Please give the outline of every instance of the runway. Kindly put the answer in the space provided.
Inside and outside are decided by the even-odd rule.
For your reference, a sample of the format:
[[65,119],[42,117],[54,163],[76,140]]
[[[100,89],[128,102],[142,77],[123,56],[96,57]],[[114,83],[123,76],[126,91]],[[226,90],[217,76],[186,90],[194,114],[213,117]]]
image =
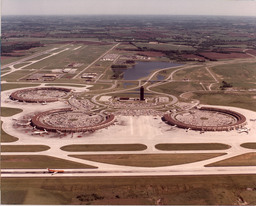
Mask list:
[[246,167],[209,167],[202,169],[198,168],[192,169],[194,168],[188,169],[176,169],[162,168],[164,169],[156,168],[147,168],[139,169],[141,168],[136,169],[118,170],[109,170],[87,169],[64,169],[64,173],[49,173],[47,169],[2,169],[1,174],[1,178],[8,178],[31,177],[35,178],[40,177],[81,177],[104,176],[178,176],[209,175],[223,175],[230,174],[228,175],[243,174],[255,174],[256,166],[250,166]]

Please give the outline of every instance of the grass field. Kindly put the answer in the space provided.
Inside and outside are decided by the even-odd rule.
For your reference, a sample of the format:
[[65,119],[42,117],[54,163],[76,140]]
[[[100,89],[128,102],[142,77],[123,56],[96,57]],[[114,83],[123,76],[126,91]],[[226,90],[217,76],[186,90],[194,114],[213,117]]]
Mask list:
[[172,151],[175,150],[222,150],[229,149],[230,147],[229,145],[217,143],[185,143],[183,144],[159,144],[155,146],[158,150]]
[[61,150],[72,152],[80,152],[85,151],[89,152],[94,151],[142,151],[148,148],[146,147],[148,146],[141,144],[103,144],[99,144],[95,145],[68,145],[60,148],[63,149]]
[[97,84],[93,84],[93,87],[90,87],[89,90],[94,90],[92,91],[97,90],[107,89],[111,87],[111,86],[112,85],[103,83],[99,83]]
[[169,83],[166,83],[162,85],[156,87],[152,87],[151,90],[158,92],[167,93],[165,94],[170,94],[174,95],[178,97],[181,94],[185,92],[191,91],[195,91],[202,90],[202,86],[198,83],[188,82],[173,82]]
[[[233,82],[229,81],[228,83],[232,84],[233,87],[231,88],[234,90],[243,90],[242,93],[245,90],[250,91],[252,89],[256,89],[256,85],[255,82]],[[210,88],[213,90],[221,90],[220,86],[222,86],[222,83],[216,83]]]
[[[15,64],[14,66],[16,69],[24,66],[30,63],[21,63],[19,64]],[[40,55],[40,57],[41,57],[41,56]]]
[[251,81],[255,82],[256,80],[256,71],[255,69],[256,63],[245,63],[241,64],[230,64],[213,67],[210,69],[221,79],[231,83],[235,82],[251,82]]
[[114,164],[127,166],[146,167],[156,167],[167,166],[176,165],[194,162],[208,159],[216,157],[223,155],[225,155],[225,153],[199,153],[197,154],[128,154],[106,155],[69,155],[72,157],[99,162],[110,164]]
[[222,167],[229,166],[256,166],[256,153],[250,152],[252,153],[248,153],[240,155],[227,159],[217,162],[207,165],[205,166],[211,167],[215,167],[224,166]]
[[2,123],[3,123],[1,120],[1,142],[4,143],[10,142],[14,142],[18,140],[18,138],[12,136],[6,133],[2,128]]
[[88,165],[78,163],[58,158],[48,156],[40,155],[2,155],[1,158],[1,168],[6,169],[33,169],[54,168],[95,168],[95,167]]
[[[25,53],[24,51],[24,56],[20,57],[10,57],[1,59],[2,66],[3,65],[8,64],[13,62],[24,58],[32,55],[38,52],[46,51],[47,50],[53,48],[57,46],[58,46],[60,45],[50,44],[46,44],[42,47],[38,47],[32,48],[28,50]],[[26,38],[22,38],[22,41],[40,41],[39,40],[38,38],[28,39],[26,40]],[[54,41],[60,41],[55,39]]]
[[187,79],[191,80],[208,81],[214,81],[212,77],[207,71],[205,68],[206,67],[196,67],[194,68],[186,69],[175,72],[173,79],[176,80],[180,80]]
[[249,142],[251,143],[246,143],[239,145],[242,147],[250,149],[256,149],[256,143],[254,142]]
[[44,86],[49,86],[53,87],[58,86],[59,87],[63,86],[70,87],[86,87],[86,83],[85,85],[71,84],[47,84]]
[[1,77],[2,81],[13,82],[15,82],[24,77],[32,73],[31,72],[30,70],[19,70],[14,72],[13,72],[5,76]]
[[78,45],[74,46],[68,46],[69,50],[63,51],[66,48],[64,47],[60,49],[53,52],[64,51],[54,56],[50,56],[50,55],[50,54],[40,56],[35,58],[36,60],[40,60],[41,58],[49,56],[51,57],[42,60],[31,65],[26,67],[20,71],[17,71],[3,77],[2,76],[2,80],[9,81],[16,81],[16,80],[26,76],[26,75],[31,73],[31,69],[36,70],[34,71],[39,70],[43,72],[48,72],[52,70],[53,69],[61,69],[65,68],[68,64],[73,63],[79,63],[83,65],[75,69],[77,69],[77,73],[79,72],[105,52],[113,46],[114,45],[96,45],[98,46],[92,45],[82,46],[82,48],[77,50],[72,50],[76,47],[78,47]]
[[229,106],[238,107],[251,110],[254,111],[256,111],[256,100],[255,95],[248,93],[248,94],[245,92],[241,93],[229,93],[225,92],[211,93],[202,93],[196,92],[192,97],[193,99],[197,99],[201,101],[199,102],[203,104],[216,105]]
[[161,198],[161,204],[166,205],[238,205],[238,200],[240,196],[250,205],[256,205],[256,190],[249,191],[247,188],[255,188],[256,175],[212,175],[204,176],[194,175],[192,176],[169,176],[129,177],[68,177],[63,178],[59,177],[39,178],[2,178],[1,182],[2,204],[28,204],[37,205],[35,204],[45,205],[49,204],[54,205],[71,205],[75,204],[90,205],[156,205],[157,201]]
[[51,148],[49,146],[41,145],[1,145],[1,152],[38,152],[45,151],[47,150]]
[[23,111],[22,109],[12,108],[5,107],[1,107],[1,116],[4,117],[9,117],[19,113]]
[[18,84],[4,83],[6,84],[1,84],[1,91],[5,91],[7,90],[20,88],[25,87],[33,87],[40,86],[40,84],[26,84],[22,83]]
[[6,73],[11,71],[11,69],[10,68],[6,68],[3,70],[1,70],[0,74],[2,75]]

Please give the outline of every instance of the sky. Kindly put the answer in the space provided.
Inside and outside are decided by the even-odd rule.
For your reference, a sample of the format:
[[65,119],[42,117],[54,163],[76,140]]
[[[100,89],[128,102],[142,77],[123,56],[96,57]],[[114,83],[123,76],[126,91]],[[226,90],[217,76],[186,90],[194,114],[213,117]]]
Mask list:
[[238,16],[256,16],[256,0],[2,0],[2,15],[215,15]]

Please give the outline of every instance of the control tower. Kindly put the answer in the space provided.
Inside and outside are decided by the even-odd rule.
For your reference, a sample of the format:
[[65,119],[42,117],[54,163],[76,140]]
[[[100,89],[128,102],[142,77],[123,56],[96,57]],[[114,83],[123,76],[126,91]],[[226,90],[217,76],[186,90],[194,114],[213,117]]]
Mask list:
[[144,101],[145,100],[144,97],[144,87],[142,85],[140,88],[140,101]]

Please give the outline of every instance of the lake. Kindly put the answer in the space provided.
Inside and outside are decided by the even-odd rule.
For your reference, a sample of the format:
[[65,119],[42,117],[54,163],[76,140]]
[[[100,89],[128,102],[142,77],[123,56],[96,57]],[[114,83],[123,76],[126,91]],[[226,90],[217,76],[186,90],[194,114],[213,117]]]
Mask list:
[[182,65],[180,64],[168,62],[147,62],[137,61],[135,65],[131,68],[125,70],[124,72],[123,79],[126,80],[137,80],[144,77],[148,76],[152,71],[159,69],[174,67]]

